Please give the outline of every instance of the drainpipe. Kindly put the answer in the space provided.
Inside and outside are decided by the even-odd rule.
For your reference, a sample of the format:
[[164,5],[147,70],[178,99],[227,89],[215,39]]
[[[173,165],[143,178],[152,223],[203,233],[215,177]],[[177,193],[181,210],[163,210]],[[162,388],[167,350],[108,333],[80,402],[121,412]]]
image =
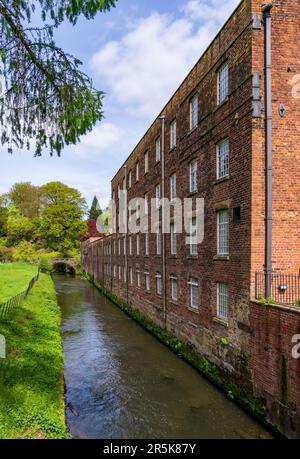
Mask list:
[[265,132],[266,154],[266,208],[265,253],[265,275],[266,279],[265,286],[265,297],[270,299],[272,288],[272,209],[272,78],[271,55],[272,26],[271,21],[271,10],[273,5],[270,3],[262,6],[265,23],[265,101],[266,121]]
[[128,305],[129,294],[128,281],[128,262],[127,247],[127,243],[128,237],[127,239],[128,233],[128,211],[127,192],[127,163],[124,167],[125,181],[124,179],[125,186],[126,198],[125,207],[126,205],[125,214],[125,237],[124,241],[125,247],[125,262],[126,282],[126,299]]
[[166,304],[166,253],[165,246],[166,248],[165,229],[165,206],[164,202],[165,194],[165,116],[160,116],[161,124],[161,162],[162,166],[161,169],[162,191],[162,285],[163,289],[162,293],[163,305],[163,316],[165,328],[166,328],[167,317]]

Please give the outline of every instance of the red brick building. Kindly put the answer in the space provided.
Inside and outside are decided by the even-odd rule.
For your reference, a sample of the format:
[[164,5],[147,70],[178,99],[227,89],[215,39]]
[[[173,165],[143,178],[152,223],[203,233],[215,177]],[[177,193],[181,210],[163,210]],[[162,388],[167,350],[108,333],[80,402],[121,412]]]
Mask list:
[[[128,200],[138,197],[157,198],[204,198],[204,241],[196,246],[186,245],[186,234],[120,234],[118,226],[115,234],[92,244],[83,244],[82,251],[85,270],[120,298],[205,356],[241,387],[263,397],[269,421],[288,436],[300,436],[300,359],[292,358],[292,337],[300,331],[300,309],[293,304],[300,296],[299,280],[300,258],[300,87],[300,0],[274,0],[271,8],[263,11],[259,0],[243,0],[234,12],[112,180],[112,196],[116,203],[117,217],[119,210],[119,189],[127,189]],[[265,275],[260,286],[256,272],[264,272],[266,268],[294,275],[287,285],[290,295],[285,290],[288,278],[273,277],[270,294],[277,305],[265,305],[255,302],[255,296],[265,296]]]

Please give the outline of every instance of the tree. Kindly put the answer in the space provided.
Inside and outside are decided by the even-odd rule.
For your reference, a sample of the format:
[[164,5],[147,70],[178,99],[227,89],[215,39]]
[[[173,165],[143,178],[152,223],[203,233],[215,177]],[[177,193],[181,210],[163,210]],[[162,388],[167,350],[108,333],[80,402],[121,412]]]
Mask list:
[[79,237],[86,234],[87,228],[84,218],[86,210],[86,202],[79,192],[75,189],[69,187],[59,182],[51,182],[41,187],[44,204],[44,209],[40,221],[38,231],[38,235],[44,242],[47,248],[67,254],[69,251],[79,247]]
[[0,237],[1,237],[6,235],[6,230],[8,215],[8,210],[5,204],[5,196],[0,196]]
[[[8,149],[11,153],[14,146],[21,148],[25,146],[30,149],[30,139],[35,141],[35,155],[41,155],[43,147],[49,147],[51,155],[56,152],[59,156],[64,145],[75,144],[81,136],[89,132],[98,120],[102,119],[102,107],[103,93],[95,89],[90,78],[80,70],[81,61],[56,46],[53,36],[55,30],[65,19],[75,26],[79,17],[93,19],[99,11],[104,12],[115,6],[116,0],[10,0],[0,0],[0,61],[2,58],[2,67],[0,71],[2,90],[0,105],[1,142],[8,145]],[[38,23],[42,21],[41,27],[32,26],[32,22]]]
[[16,207],[14,205],[10,204],[8,208],[8,217],[6,227],[7,236],[9,241],[9,245],[15,245],[19,243],[24,240],[29,241],[32,239],[34,231],[34,226],[32,221],[28,218],[22,216],[20,210]]
[[91,219],[97,221],[98,218],[101,214],[102,216],[102,211],[100,205],[96,196],[94,196],[93,200],[89,213],[89,219]]
[[40,188],[31,184],[30,182],[20,182],[22,183],[17,183],[12,187],[7,195],[11,203],[19,209],[20,209],[22,216],[29,218],[38,217],[39,213],[40,199]]

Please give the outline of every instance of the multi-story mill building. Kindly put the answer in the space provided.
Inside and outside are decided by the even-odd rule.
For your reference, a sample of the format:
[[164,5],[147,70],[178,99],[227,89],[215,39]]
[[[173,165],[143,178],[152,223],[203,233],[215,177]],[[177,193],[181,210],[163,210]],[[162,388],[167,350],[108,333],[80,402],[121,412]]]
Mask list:
[[[299,297],[300,237],[300,0],[277,0],[262,8],[260,0],[243,0],[237,8],[153,123],[112,180],[112,192],[118,216],[120,190],[127,189],[128,201],[139,196],[147,199],[204,198],[204,238],[201,244],[186,245],[186,234],[177,234],[171,219],[171,234],[151,233],[121,234],[118,227],[114,234],[91,244],[83,244],[83,264],[86,271],[129,305],[139,310],[221,368],[233,381],[265,398],[269,420],[290,437],[300,435],[300,360],[292,357],[292,337],[300,331],[300,310],[296,305]],[[254,298],[270,296],[275,304],[263,305]],[[287,396],[282,394],[282,378],[286,378]]]

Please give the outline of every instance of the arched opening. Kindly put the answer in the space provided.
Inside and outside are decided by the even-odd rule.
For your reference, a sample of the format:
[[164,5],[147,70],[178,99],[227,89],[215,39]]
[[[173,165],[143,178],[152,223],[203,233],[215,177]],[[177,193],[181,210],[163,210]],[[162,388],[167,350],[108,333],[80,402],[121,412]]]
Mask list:
[[63,262],[55,262],[53,265],[53,269],[55,273],[68,274],[75,276],[76,274],[76,269],[72,266],[67,263]]

